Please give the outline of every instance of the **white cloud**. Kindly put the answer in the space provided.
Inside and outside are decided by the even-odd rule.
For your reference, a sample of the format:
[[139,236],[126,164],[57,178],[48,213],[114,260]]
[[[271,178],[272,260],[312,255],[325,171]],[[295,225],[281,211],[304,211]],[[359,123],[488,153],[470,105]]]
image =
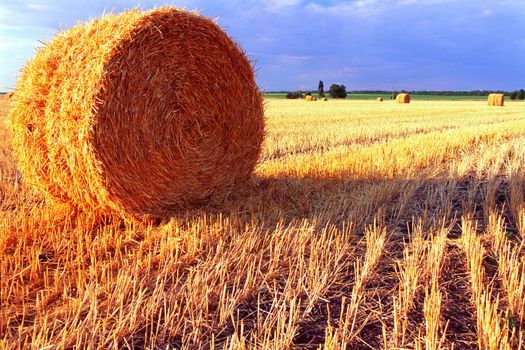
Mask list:
[[312,68],[305,72],[297,75],[296,80],[304,81],[304,80],[308,81],[312,79],[312,77],[320,77],[325,80],[334,82],[339,83],[352,80],[361,75],[362,69],[358,67],[342,66],[344,67],[324,68],[318,68],[320,69]]
[[276,56],[278,62],[282,63],[283,64],[302,64],[302,63],[316,59],[316,57],[314,56],[308,56],[288,55],[280,55]]
[[40,3],[29,2],[25,4],[29,9],[37,11],[45,11],[50,9],[50,6],[46,4]]
[[274,38],[268,35],[260,33],[257,33],[255,37],[256,40],[260,42],[269,43],[274,42]]
[[300,4],[302,0],[267,0],[263,2],[263,8],[269,11],[277,11],[286,10],[286,8],[294,7]]

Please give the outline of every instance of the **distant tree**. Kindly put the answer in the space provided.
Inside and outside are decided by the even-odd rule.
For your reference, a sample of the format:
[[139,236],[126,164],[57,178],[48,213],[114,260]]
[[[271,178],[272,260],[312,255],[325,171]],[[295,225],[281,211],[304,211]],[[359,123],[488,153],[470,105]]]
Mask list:
[[518,95],[518,91],[513,91],[510,95],[510,99],[512,100],[516,100]]
[[312,94],[311,92],[308,92],[304,95],[309,96],[313,95]]
[[319,98],[325,97],[324,96],[324,85],[323,81],[319,81],[318,88],[318,94]]
[[520,89],[518,92],[517,97],[520,100],[524,100],[525,98],[525,91],[524,89]]
[[346,88],[344,85],[333,84],[330,86],[329,93],[333,98],[346,98],[347,95]]
[[297,99],[301,97],[301,96],[300,92],[291,92],[289,93],[285,96],[287,100],[288,99]]

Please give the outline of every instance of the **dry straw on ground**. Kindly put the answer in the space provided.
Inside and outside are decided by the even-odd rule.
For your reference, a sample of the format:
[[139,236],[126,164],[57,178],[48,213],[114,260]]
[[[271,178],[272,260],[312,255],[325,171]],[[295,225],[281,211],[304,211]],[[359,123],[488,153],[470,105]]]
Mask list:
[[399,103],[403,104],[406,103],[410,103],[410,95],[405,93],[399,93],[396,98],[396,102]]
[[502,94],[489,94],[488,97],[488,105],[491,106],[503,106],[504,104],[504,95]]
[[144,12],[135,10],[116,15],[109,15],[76,26],[59,34],[41,49],[23,70],[17,86],[10,115],[13,142],[25,180],[33,184],[50,198],[72,203],[84,209],[112,210],[131,216],[164,215],[171,210],[201,201],[214,194],[226,194],[250,178],[260,152],[264,131],[264,119],[262,97],[255,83],[251,64],[238,46],[210,19],[170,7]]

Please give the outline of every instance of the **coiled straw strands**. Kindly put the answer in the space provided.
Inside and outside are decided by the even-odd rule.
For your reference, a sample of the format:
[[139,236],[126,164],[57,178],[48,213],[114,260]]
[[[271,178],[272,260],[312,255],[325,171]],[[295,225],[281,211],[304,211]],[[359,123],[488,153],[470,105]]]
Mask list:
[[135,10],[116,15],[109,15],[78,25],[57,35],[50,43],[46,44],[24,68],[18,81],[10,114],[13,145],[25,180],[42,191],[49,198],[74,204],[82,209],[112,211],[136,217],[162,216],[174,210],[206,200],[209,196],[226,194],[250,179],[260,153],[264,132],[264,121],[262,97],[256,85],[251,64],[237,45],[211,19],[169,7],[143,12]]

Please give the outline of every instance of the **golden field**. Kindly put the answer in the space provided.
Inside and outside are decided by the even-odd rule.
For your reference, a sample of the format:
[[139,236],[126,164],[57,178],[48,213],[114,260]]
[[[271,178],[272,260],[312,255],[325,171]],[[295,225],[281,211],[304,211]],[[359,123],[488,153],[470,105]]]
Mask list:
[[10,149],[6,116],[9,102],[0,100],[0,348],[16,349],[113,348],[166,349],[295,349],[517,349],[525,347],[525,103],[509,103],[503,108],[486,106],[486,102],[416,101],[403,106],[390,101],[306,101],[270,99],[266,101],[267,137],[252,186],[231,195],[226,202],[212,201],[207,206],[180,213],[166,221],[146,224],[76,212],[64,205],[48,204],[21,179]]

